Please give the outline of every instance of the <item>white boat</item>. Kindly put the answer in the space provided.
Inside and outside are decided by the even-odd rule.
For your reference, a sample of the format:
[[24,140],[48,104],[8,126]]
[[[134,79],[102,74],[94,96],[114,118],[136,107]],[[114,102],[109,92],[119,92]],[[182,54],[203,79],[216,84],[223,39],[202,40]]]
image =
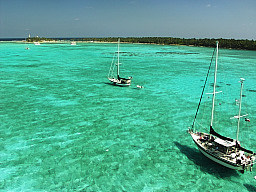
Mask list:
[[140,88],[145,88],[143,86],[139,85],[138,85],[135,87],[142,89]]
[[40,43],[38,42],[34,42],[34,45],[40,45]]
[[[132,78],[132,77],[125,78],[121,78],[119,74],[120,70],[120,63],[121,65],[119,56],[120,50],[119,52],[120,43],[120,39],[118,39],[118,46],[117,57],[117,61],[115,56],[114,58],[113,58],[108,75],[108,80],[109,80],[111,84],[118,86],[120,86],[125,87],[130,86]],[[117,68],[116,75],[115,74],[115,67]]]
[[236,139],[229,138],[222,135],[216,132],[213,128],[214,109],[215,105],[215,101],[216,89],[217,70],[218,50],[218,43],[217,41],[216,48],[215,70],[214,73],[214,81],[212,97],[212,104],[211,117],[210,128],[209,133],[200,132],[196,131],[194,126],[195,122],[199,109],[199,108],[209,73],[209,69],[207,75],[201,96],[193,124],[191,128],[189,128],[188,132],[191,136],[194,142],[202,154],[217,163],[228,168],[240,171],[240,172],[244,173],[245,170],[251,170],[255,160],[256,154],[253,152],[243,147],[242,148],[238,139],[239,131],[240,119],[246,115],[241,115],[242,96],[242,92],[244,80],[242,77],[240,80],[241,86],[240,91],[240,95],[238,115],[232,117],[238,120],[237,126]]
[[77,42],[73,41],[69,44],[74,45],[76,45],[76,43]]

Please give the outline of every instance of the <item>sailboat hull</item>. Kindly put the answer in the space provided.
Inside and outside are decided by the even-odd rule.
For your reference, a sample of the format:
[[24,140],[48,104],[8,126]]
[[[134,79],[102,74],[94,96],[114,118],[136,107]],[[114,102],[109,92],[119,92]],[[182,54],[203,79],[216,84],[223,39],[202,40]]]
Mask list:
[[240,161],[238,155],[237,157],[237,153],[244,154],[244,151],[240,150],[239,149],[236,153],[230,154],[232,153],[228,154],[223,153],[217,149],[216,149],[212,146],[215,146],[215,142],[209,140],[207,141],[200,139],[205,136],[209,136],[209,134],[203,133],[195,133],[191,131],[189,131],[190,134],[193,139],[194,142],[197,146],[200,152],[205,156],[211,160],[221,165],[230,169],[237,170],[243,172],[244,170],[248,170],[252,168],[254,159],[251,159],[250,155],[252,156],[253,154],[248,154],[243,156],[244,160]]
[[194,140],[194,141],[198,148],[201,153],[208,158],[217,163],[228,168],[236,170],[243,170],[242,166],[237,166],[236,164],[226,161],[223,159],[217,158],[219,157],[215,155],[206,150],[202,147]]
[[112,84],[116,86],[126,87],[130,86],[131,82],[131,80],[130,79],[122,80],[124,79],[119,80],[114,78],[108,78],[111,84]]
[[197,146],[200,152],[208,158],[217,163],[228,168],[236,170],[243,170],[242,166],[237,166],[233,164],[227,162],[223,162],[225,161],[218,158],[217,157],[212,155],[212,154],[207,152],[207,151],[203,149],[199,146]]

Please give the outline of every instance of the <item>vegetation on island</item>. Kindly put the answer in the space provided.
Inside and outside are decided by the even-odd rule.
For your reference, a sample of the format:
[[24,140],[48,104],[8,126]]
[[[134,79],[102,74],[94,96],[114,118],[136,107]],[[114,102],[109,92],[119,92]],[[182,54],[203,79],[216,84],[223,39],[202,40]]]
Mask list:
[[36,42],[51,41],[56,41],[52,38],[38,37],[39,36],[35,37],[30,37],[26,38],[26,41],[29,42]]
[[[216,41],[219,41],[221,48],[234,49],[252,50],[256,50],[256,41],[254,40],[250,40],[244,39],[240,40],[232,39],[207,39],[209,38],[199,39],[193,38],[187,39],[183,38],[163,37],[124,37],[119,39],[121,42],[132,43],[156,44],[169,45],[177,45],[194,46],[215,47],[216,45]],[[58,41],[65,40],[76,41],[97,42],[117,42],[117,37],[92,38],[50,38],[34,37],[30,37],[26,39],[28,42],[47,41]]]
[[[169,45],[179,45],[194,46],[215,47],[216,47],[216,41],[219,41],[219,43],[222,48],[233,49],[254,50],[256,50],[256,41],[252,40],[245,40],[225,39],[206,39],[208,38],[200,39],[193,38],[189,39],[182,38],[162,37],[128,37],[124,38],[120,38],[120,42],[135,43],[158,44]],[[116,42],[118,38],[114,38],[112,37],[110,38],[84,38],[81,40],[88,41],[93,41],[112,42]]]

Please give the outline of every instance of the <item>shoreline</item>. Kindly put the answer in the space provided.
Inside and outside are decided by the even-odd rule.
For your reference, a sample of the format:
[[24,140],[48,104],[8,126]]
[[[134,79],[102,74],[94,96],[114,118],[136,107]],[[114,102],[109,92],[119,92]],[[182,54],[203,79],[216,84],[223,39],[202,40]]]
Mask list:
[[[28,44],[33,44],[37,43],[44,44],[70,44],[71,42],[80,43],[89,43],[110,44],[117,44],[118,42],[119,41],[114,42],[104,41],[72,41],[68,40],[52,41],[43,41],[27,42],[23,40],[19,41],[20,40],[15,40],[11,41],[0,41],[0,43],[11,43]],[[127,44],[150,45],[162,45],[179,46],[184,46],[197,47],[194,45],[189,45],[171,44],[167,44],[149,43],[145,43],[127,42],[120,42],[120,44]],[[206,47],[204,46],[197,46],[200,47]]]
[[[71,44],[71,42],[80,43],[90,43],[107,44],[117,44],[118,42],[100,41],[70,41],[70,40],[50,41],[27,42],[23,40],[15,40],[11,41],[0,41],[0,45],[2,43],[9,43],[26,44],[33,44],[37,43],[44,44]],[[180,46],[197,47],[208,47],[206,46],[201,46],[189,45],[171,44],[166,44],[148,43],[142,43],[124,42],[120,42],[120,44],[130,44],[147,45],[159,45],[176,46]],[[231,49],[233,48],[228,48]],[[227,49],[226,47],[225,49]]]
[[[71,44],[71,42],[80,43],[96,43],[101,44],[99,43],[105,44],[103,43],[112,44],[116,44],[119,42],[115,41],[106,41],[88,40],[50,40],[46,40],[38,41],[28,42],[24,40],[13,40],[1,41],[0,39],[0,44],[5,43],[11,43],[28,44],[32,44],[36,43],[45,44]],[[198,47],[213,47],[211,46],[198,45],[188,44],[182,44],[172,43],[168,44],[162,43],[156,43],[152,42],[148,43],[144,42],[138,42],[124,41],[119,43],[124,44],[132,44],[156,45],[164,45],[175,46],[179,46]],[[246,49],[238,48],[226,47],[222,47],[223,49],[238,50],[242,50],[255,51],[256,49]],[[124,37],[123,39],[125,39]],[[224,38],[223,40],[225,40]]]

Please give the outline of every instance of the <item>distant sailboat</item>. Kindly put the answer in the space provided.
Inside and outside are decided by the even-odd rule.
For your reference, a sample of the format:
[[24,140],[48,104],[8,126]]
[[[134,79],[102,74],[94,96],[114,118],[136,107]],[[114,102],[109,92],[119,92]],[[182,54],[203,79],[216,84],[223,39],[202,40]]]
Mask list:
[[[210,129],[209,133],[197,132],[194,127],[194,125],[204,91],[205,85],[203,90],[192,127],[188,132],[191,136],[194,142],[202,153],[204,155],[215,162],[221,165],[231,169],[237,170],[243,173],[246,170],[251,170],[254,163],[256,154],[248,149],[242,148],[238,139],[240,121],[240,118],[246,115],[241,115],[242,95],[242,91],[244,79],[242,78],[240,79],[241,87],[240,91],[239,110],[238,115],[233,117],[234,118],[238,119],[237,132],[236,140],[231,138],[223,136],[218,133],[213,129],[213,125],[214,111],[215,101],[216,89],[217,68],[218,50],[218,43],[217,41],[216,50],[217,48],[216,55],[213,91],[212,105],[211,116]],[[208,78],[209,70],[208,72],[205,83],[206,84]]]
[[[111,84],[118,86],[120,86],[125,87],[130,86],[132,78],[133,77],[125,78],[121,78],[119,74],[120,72],[120,63],[121,65],[119,56],[120,50],[119,52],[120,43],[120,39],[118,39],[118,44],[117,59],[117,63],[114,62],[116,62],[115,58],[113,59],[109,72],[108,76],[108,80],[109,80]],[[114,74],[115,66],[117,66],[117,72],[116,77]]]

